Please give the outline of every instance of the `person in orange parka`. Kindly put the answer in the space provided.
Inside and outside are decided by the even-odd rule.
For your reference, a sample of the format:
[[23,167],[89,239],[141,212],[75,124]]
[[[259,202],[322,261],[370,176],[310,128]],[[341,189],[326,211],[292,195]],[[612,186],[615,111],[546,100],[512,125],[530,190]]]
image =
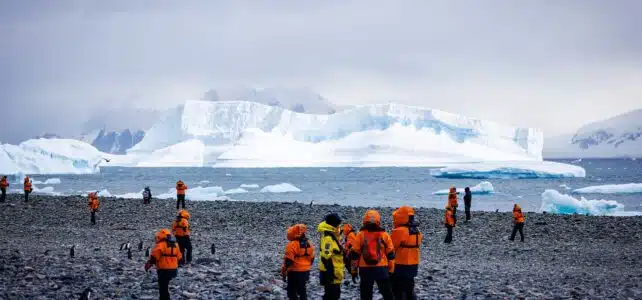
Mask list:
[[175,240],[170,233],[168,229],[163,228],[155,234],[155,246],[150,255],[149,259],[144,266],[146,272],[154,265],[156,266],[157,272],[159,291],[160,296],[159,299],[164,300],[170,300],[169,287],[169,282],[177,276],[178,261],[183,258],[179,247]]
[[447,229],[447,233],[446,237],[444,241],[446,243],[451,243],[452,241],[453,228],[454,228],[456,224],[454,216],[453,208],[449,205],[446,206],[444,224]]
[[448,205],[452,207],[453,217],[455,223],[457,222],[457,218],[456,213],[457,215],[458,200],[458,196],[457,198],[458,193],[455,187],[454,186],[450,188],[448,196]]
[[91,216],[91,224],[94,225],[96,224],[95,215],[95,214],[98,210],[99,206],[99,201],[97,193],[93,192],[88,194],[88,203],[89,209]]
[[9,183],[6,176],[2,176],[2,177],[0,180],[0,189],[1,193],[0,198],[0,202],[5,202],[6,198],[6,191],[9,185]]
[[518,204],[514,204],[513,211],[514,225],[511,236],[509,239],[510,241],[514,241],[515,236],[517,232],[518,230],[521,238],[521,242],[524,242],[524,238],[523,229],[525,220],[524,215],[522,211],[520,206]]
[[288,299],[293,300],[299,299],[303,300],[307,300],[307,292],[306,285],[309,280],[311,267],[314,261],[315,254],[314,247],[306,237],[307,227],[303,224],[297,224],[287,229],[287,238],[290,242],[286,245],[283,263],[281,269],[281,275],[287,282],[287,293]]
[[412,300],[416,298],[414,292],[414,278],[417,276],[420,259],[420,247],[422,243],[423,237],[418,228],[418,224],[415,220],[415,212],[413,208],[408,206],[403,206],[395,210],[392,215],[394,228],[391,235],[395,251],[395,270],[392,280],[393,292],[395,300]]
[[180,180],[176,183],[177,199],[176,207],[177,211],[179,208],[179,204],[182,205],[182,209],[185,209],[185,192],[188,188],[182,180]]
[[184,259],[179,260],[179,264],[182,265],[186,263],[190,264],[192,260],[192,245],[190,237],[191,232],[191,228],[189,223],[190,215],[185,209],[180,210],[175,220],[171,225],[173,233],[180,247]]
[[25,202],[28,202],[29,195],[33,190],[32,183],[29,177],[28,176],[24,178],[23,186],[24,188],[24,194]]
[[[351,264],[350,253],[356,239],[356,235],[354,230],[351,224],[346,223],[342,225],[341,232],[344,238],[342,247],[345,253],[344,258],[344,265],[348,272],[352,271],[351,270]],[[359,262],[355,260],[354,262]]]
[[379,213],[375,210],[368,210],[363,217],[363,226],[357,235],[351,253],[351,260],[358,260],[358,264],[352,264],[351,274],[354,282],[357,275],[361,278],[360,283],[360,294],[362,300],[372,300],[373,296],[373,288],[375,281],[384,300],[392,300],[393,296],[391,287],[391,283],[389,279],[390,273],[394,273],[395,261],[395,253],[393,243],[390,237],[381,226],[381,218]]

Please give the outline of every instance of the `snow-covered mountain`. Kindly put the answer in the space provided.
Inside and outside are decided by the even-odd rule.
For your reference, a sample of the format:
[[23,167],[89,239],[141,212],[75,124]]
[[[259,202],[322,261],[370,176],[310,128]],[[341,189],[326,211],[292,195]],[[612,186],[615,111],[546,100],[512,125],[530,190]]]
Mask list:
[[102,152],[114,154],[126,154],[126,151],[141,141],[145,135],[145,131],[139,130],[133,132],[128,129],[126,129],[120,132],[108,132],[104,129],[99,129],[82,135],[80,139],[81,140],[90,144]]
[[244,166],[387,166],[401,165],[412,166],[439,165],[450,162],[465,162],[519,160],[537,161],[542,159],[543,134],[540,130],[529,128],[517,128],[431,109],[395,104],[365,105],[331,114],[303,114],[279,107],[244,101],[188,101],[183,105],[169,111],[147,131],[142,141],[129,150],[127,157],[115,158],[114,164],[141,166]]
[[257,89],[258,88],[237,87],[239,88],[232,88],[212,89],[206,92],[201,100],[208,101],[246,101],[259,103],[267,105],[279,107],[301,113],[326,114],[331,114],[339,110],[337,106],[333,104],[319,94],[308,88],[292,88],[276,87]]
[[588,124],[580,128],[576,133],[549,138],[545,139],[543,154],[545,158],[607,158],[630,157],[642,157],[642,108],[607,119]]

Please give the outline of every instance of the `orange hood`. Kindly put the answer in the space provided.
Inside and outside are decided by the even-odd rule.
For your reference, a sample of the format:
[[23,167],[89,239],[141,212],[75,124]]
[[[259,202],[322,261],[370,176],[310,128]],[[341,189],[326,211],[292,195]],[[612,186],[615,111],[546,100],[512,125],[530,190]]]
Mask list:
[[288,229],[287,232],[287,239],[291,241],[292,241],[296,240],[300,238],[307,232],[307,228],[305,224],[296,224]]

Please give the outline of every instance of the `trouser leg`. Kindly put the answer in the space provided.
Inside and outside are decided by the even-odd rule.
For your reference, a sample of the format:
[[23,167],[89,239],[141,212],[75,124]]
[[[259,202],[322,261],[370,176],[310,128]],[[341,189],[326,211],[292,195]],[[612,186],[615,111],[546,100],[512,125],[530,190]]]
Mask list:
[[376,282],[380,293],[383,298],[383,300],[394,300],[393,295],[391,287],[391,282],[388,278],[383,280],[377,280]]
[[1,188],[0,191],[1,191],[0,202],[5,202],[6,198],[6,188]]
[[445,239],[444,242],[447,243],[451,243],[452,241],[452,234],[453,230],[452,226],[446,226],[447,230],[447,234]]
[[365,280],[362,278],[360,282],[360,299],[363,300],[372,300],[373,298],[373,293],[374,281],[370,280]]
[[186,259],[186,248],[185,241],[184,237],[178,237],[177,235],[176,239],[178,243],[180,250],[182,258],[179,260],[179,265],[183,265],[185,263]]
[[95,211],[91,211],[91,224],[96,224],[95,215]]
[[159,270],[157,273],[158,277],[159,295],[159,299],[162,300],[170,300],[169,287],[169,283],[171,279],[171,276],[166,272]]
[[340,284],[327,284],[325,285],[324,286],[324,294],[322,299],[325,300],[339,300],[340,298],[341,288]]
[[520,223],[518,228],[520,235],[521,241],[524,242],[524,235],[523,230],[524,224],[522,223]]
[[465,208],[466,220],[467,221],[471,220],[471,213],[470,208],[469,206]]
[[509,240],[513,241],[518,230],[518,224],[514,224],[514,226],[510,237]]
[[190,236],[187,236],[183,237],[184,241],[185,255],[185,260],[187,263],[191,263],[192,259],[192,246]]

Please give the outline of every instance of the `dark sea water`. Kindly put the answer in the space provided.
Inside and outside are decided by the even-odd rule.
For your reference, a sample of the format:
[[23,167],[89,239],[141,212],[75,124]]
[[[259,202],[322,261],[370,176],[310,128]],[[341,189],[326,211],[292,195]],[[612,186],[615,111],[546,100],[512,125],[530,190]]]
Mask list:
[[[264,193],[250,189],[248,193],[227,195],[234,200],[265,201],[296,201],[308,203],[312,200],[316,203],[367,206],[398,206],[406,204],[415,206],[444,208],[446,196],[432,195],[435,191],[448,188],[452,185],[463,191],[464,186],[473,186],[484,180],[460,180],[432,178],[429,174],[430,168],[264,168],[254,169],[184,168],[137,168],[103,167],[100,174],[90,175],[50,175],[32,176],[33,181],[43,181],[49,178],[59,178],[62,183],[53,185],[36,184],[37,188],[53,187],[54,191],[65,195],[84,193],[91,190],[107,190],[113,195],[140,192],[144,186],[150,186],[155,195],[172,192],[175,182],[181,178],[190,188],[219,186],[226,190],[236,188],[243,184],[257,184],[261,187],[282,183],[290,183],[303,191],[295,193]],[[484,195],[473,195],[473,210],[511,211],[513,202],[519,203],[527,211],[537,211],[541,204],[541,194],[547,189],[553,189],[569,195],[573,189],[596,185],[631,183],[642,183],[642,160],[620,159],[605,159],[601,160],[585,160],[572,163],[586,168],[587,178],[545,179],[489,179],[495,189],[495,193]],[[625,211],[642,211],[642,194],[614,195],[598,195],[584,194],[585,199],[601,199],[614,200],[625,205]],[[571,160],[556,160],[565,163],[571,163]]]

